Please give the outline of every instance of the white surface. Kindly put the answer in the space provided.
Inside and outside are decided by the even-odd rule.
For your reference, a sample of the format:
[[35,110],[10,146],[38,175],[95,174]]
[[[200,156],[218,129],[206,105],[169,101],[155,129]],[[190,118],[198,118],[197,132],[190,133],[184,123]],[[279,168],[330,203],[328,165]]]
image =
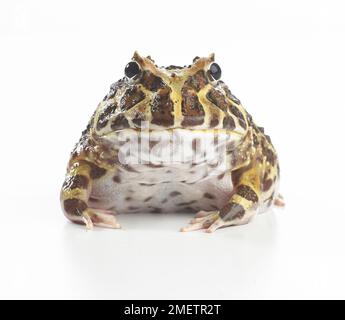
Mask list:
[[[170,1],[170,6],[157,1],[73,1],[2,1],[0,5],[0,72],[1,137],[0,298],[211,298],[344,298],[345,273],[344,150],[344,115],[345,33],[344,6],[343,1],[206,1]],[[288,204],[285,210],[260,216],[250,225],[220,230],[210,235],[199,232],[183,234],[176,231],[190,219],[184,215],[133,215],[119,217],[125,230],[118,231],[98,229],[91,233],[66,221],[61,212],[58,198],[69,153],[99,101],[103,98],[110,84],[123,76],[123,69],[135,49],[144,54],[151,54],[159,65],[188,64],[194,57],[215,52],[217,61],[223,69],[223,79],[250,112],[258,124],[265,126],[279,153],[282,170],[282,191]]]

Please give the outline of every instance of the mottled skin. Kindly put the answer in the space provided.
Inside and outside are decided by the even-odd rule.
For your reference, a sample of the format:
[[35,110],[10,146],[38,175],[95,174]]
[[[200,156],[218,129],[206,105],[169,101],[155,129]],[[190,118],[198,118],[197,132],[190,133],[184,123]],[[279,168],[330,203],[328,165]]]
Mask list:
[[[115,228],[121,228],[115,214],[130,212],[193,212],[197,215],[183,231],[202,229],[211,232],[221,227],[247,223],[258,212],[262,212],[274,204],[283,206],[283,202],[277,191],[279,180],[279,166],[277,156],[269,137],[264,134],[263,128],[257,127],[239,101],[222,81],[216,81],[210,76],[209,69],[214,60],[213,54],[207,58],[195,58],[192,65],[184,68],[171,66],[166,68],[158,68],[150,57],[144,58],[135,53],[133,59],[140,65],[141,71],[137,77],[130,79],[126,77],[113,84],[108,94],[99,105],[71,156],[61,194],[61,204],[66,217],[74,222],[84,224],[90,229],[94,225]],[[228,139],[224,144],[226,168],[206,160],[196,161],[185,159],[177,164],[168,164],[159,160],[155,162],[145,159],[145,148],[141,156],[142,163],[121,162],[120,149],[124,142],[119,136],[129,138],[142,134],[139,141],[149,141],[147,145],[149,150],[157,149],[163,153],[168,152],[163,148],[173,135],[191,139],[190,151],[193,156],[199,152],[198,144],[211,135]],[[154,137],[165,143],[157,148]],[[141,128],[142,121],[146,121],[150,127]],[[214,156],[214,160],[219,157],[220,152]],[[175,155],[181,151],[175,151]]]

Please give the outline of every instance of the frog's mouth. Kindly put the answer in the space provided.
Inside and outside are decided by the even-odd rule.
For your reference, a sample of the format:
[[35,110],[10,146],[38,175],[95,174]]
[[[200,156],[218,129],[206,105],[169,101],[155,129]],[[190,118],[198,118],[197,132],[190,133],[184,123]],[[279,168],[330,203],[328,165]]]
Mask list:
[[228,152],[236,148],[245,138],[242,134],[236,131],[231,131],[224,129],[213,130],[205,129],[190,129],[178,128],[162,130],[152,130],[148,129],[144,130],[139,129],[127,128],[106,133],[97,138],[98,142],[112,148],[118,149],[121,146],[126,144],[130,147],[140,146],[144,148],[149,148],[156,146],[157,151],[164,150],[164,146],[173,145],[186,150],[191,149],[195,149],[200,145],[206,150],[212,148],[219,149],[225,147]]

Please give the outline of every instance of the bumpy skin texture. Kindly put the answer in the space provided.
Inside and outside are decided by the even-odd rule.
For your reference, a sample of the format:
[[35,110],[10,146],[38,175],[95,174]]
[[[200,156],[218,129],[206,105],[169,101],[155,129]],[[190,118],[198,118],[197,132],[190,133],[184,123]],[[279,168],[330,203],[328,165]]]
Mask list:
[[[247,223],[258,212],[264,211],[274,204],[283,206],[283,201],[277,192],[279,181],[279,166],[276,153],[270,139],[264,132],[263,128],[256,126],[249,114],[225,84],[212,78],[209,69],[214,60],[214,55],[204,58],[195,58],[191,66],[158,68],[150,57],[144,58],[135,53],[133,59],[140,65],[141,71],[139,75],[131,79],[125,77],[112,85],[109,92],[98,106],[80,140],[72,153],[61,193],[61,204],[66,217],[74,222],[84,224],[90,229],[95,225],[120,229],[115,213],[146,212],[193,212],[197,215],[182,231],[202,229],[211,232],[221,227]],[[159,156],[153,161],[145,156],[156,147],[156,152],[166,153],[165,147],[172,137],[189,138],[191,142],[189,151],[191,156],[178,163],[167,163],[160,161]],[[205,161],[206,151],[201,152],[199,146],[211,135],[225,139],[223,143],[226,167],[222,166],[216,161]],[[124,141],[140,135],[139,142],[147,141],[146,149],[141,146],[140,163],[120,160],[127,157],[120,151]],[[219,150],[213,156],[213,160],[217,160],[221,154]],[[147,130],[141,126],[143,121],[148,124]],[[193,160],[198,153],[201,158],[197,161]],[[175,157],[182,151],[174,150]]]

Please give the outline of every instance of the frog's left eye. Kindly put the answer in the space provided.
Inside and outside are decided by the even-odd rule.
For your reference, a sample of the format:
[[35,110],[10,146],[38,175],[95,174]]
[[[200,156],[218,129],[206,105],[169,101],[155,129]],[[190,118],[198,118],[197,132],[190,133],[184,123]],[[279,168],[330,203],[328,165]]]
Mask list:
[[125,68],[125,75],[129,78],[133,78],[137,76],[141,73],[141,69],[139,65],[136,61],[132,61],[128,63]]
[[221,72],[222,74],[220,66],[216,63],[212,63],[209,68],[209,73],[211,77],[215,80],[219,80],[221,77]]

